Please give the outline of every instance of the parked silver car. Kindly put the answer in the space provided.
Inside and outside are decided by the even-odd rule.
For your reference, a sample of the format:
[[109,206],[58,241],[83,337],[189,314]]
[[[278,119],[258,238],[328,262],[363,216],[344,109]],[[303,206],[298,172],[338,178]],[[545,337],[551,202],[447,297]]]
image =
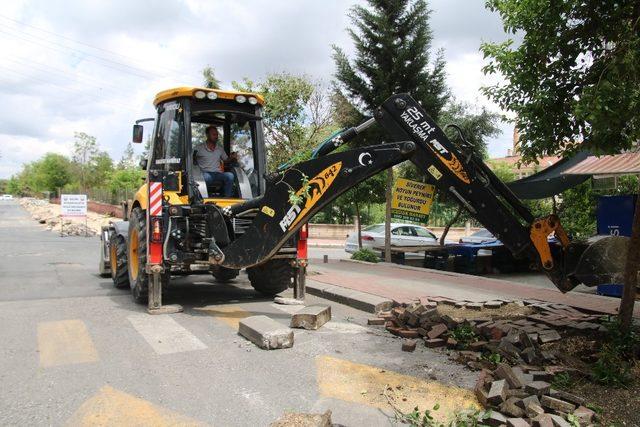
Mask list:
[[473,233],[469,236],[464,237],[460,238],[459,243],[473,243],[477,244],[495,242],[499,240],[488,230],[484,228]]
[[[424,227],[413,224],[391,223],[391,246],[420,246],[439,245],[438,240],[434,233]],[[362,248],[370,248],[381,247],[385,245],[385,229],[384,224],[377,224],[366,227],[362,231]],[[352,253],[358,250],[357,231],[348,234],[345,244],[345,252]]]

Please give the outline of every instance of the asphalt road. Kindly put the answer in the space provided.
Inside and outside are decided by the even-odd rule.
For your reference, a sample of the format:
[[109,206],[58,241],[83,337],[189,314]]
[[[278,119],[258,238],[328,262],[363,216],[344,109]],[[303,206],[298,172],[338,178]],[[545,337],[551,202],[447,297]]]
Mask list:
[[[273,422],[286,411],[320,412],[331,408],[334,422],[356,426],[391,425],[390,410],[381,393],[389,383],[397,393],[405,393],[399,404],[408,409],[438,403],[460,408],[471,402],[468,391],[450,385],[472,386],[475,375],[450,362],[445,354],[420,347],[413,353],[400,352],[400,342],[379,328],[364,326],[369,315],[332,302],[333,320],[317,331],[296,330],[294,348],[264,352],[237,335],[237,322],[243,317],[263,313],[286,325],[294,308],[278,306],[254,292],[243,274],[231,285],[215,284],[209,275],[179,277],[165,303],[182,303],[186,311],[171,315],[151,316],[131,299],[129,292],[113,288],[110,280],[97,276],[98,238],[60,237],[38,225],[16,202],[0,202],[0,364],[0,425],[156,425],[195,424],[234,426],[262,426]],[[310,296],[307,303],[329,303]]]

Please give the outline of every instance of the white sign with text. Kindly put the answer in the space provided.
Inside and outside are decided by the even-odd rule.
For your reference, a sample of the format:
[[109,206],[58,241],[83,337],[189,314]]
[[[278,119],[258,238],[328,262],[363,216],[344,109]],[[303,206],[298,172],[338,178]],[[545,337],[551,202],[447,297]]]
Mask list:
[[82,217],[86,216],[87,212],[87,196],[84,194],[61,194],[61,216],[69,216]]

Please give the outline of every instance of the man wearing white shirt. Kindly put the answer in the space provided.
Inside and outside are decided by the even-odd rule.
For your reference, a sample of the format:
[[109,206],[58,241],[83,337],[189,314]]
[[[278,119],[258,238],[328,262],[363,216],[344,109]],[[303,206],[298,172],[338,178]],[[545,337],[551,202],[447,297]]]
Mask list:
[[235,152],[228,156],[223,147],[218,144],[219,135],[216,126],[208,126],[205,131],[207,139],[205,143],[198,146],[194,149],[194,160],[201,169],[207,186],[212,186],[214,181],[223,181],[223,197],[232,197],[234,177],[233,173],[224,171],[223,162],[229,159],[233,160],[235,157]]

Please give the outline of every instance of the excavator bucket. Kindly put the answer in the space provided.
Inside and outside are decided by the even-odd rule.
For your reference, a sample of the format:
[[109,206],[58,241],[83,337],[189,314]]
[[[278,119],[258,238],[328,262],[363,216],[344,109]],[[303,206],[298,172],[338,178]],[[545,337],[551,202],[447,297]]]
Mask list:
[[597,236],[584,243],[586,246],[580,255],[575,258],[575,264],[572,266],[567,265],[567,276],[572,277],[575,281],[591,287],[603,284],[623,283],[623,278],[628,247],[630,238],[621,236]]

